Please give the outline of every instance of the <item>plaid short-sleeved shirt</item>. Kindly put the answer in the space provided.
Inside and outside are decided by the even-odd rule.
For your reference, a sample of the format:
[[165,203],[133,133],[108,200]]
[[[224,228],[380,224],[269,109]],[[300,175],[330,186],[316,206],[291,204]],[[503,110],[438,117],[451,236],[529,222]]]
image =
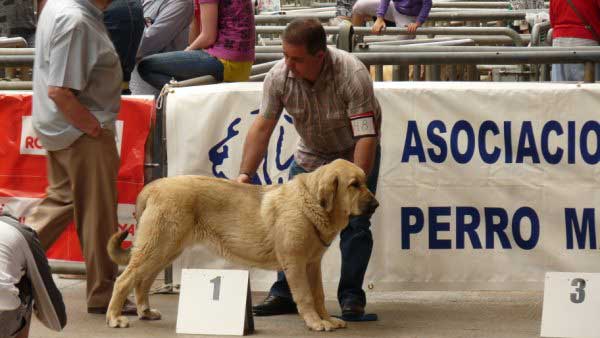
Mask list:
[[293,118],[294,125],[301,138],[295,153],[295,162],[306,170],[311,171],[338,158],[353,161],[354,149],[357,139],[354,135],[351,120],[366,115],[373,116],[374,133],[379,139],[381,123],[381,110],[378,102],[374,95],[372,80],[366,67],[357,59],[344,51],[328,48],[325,58],[322,72],[316,82],[312,85],[306,80],[295,77],[282,60],[271,69],[264,82],[260,112],[265,118],[278,119],[284,108]]

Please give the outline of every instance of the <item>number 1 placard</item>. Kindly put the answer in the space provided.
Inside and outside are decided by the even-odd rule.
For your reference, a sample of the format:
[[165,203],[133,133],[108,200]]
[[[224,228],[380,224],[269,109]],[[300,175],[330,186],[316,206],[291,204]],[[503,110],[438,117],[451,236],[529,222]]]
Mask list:
[[541,332],[542,337],[579,337],[584,338],[589,337],[600,338],[600,273],[576,273],[550,272],[546,274]]
[[248,311],[251,311],[251,301],[249,297],[249,271],[241,270],[183,269],[182,273],[176,331],[177,333],[196,334],[244,335],[246,325],[246,332],[249,326],[253,327],[253,320],[250,314],[248,319]]

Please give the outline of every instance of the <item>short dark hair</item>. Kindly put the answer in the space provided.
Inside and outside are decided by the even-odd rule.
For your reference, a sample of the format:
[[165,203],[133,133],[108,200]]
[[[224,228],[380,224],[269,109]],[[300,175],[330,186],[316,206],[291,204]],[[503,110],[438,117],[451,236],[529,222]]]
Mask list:
[[292,20],[287,26],[283,32],[282,39],[289,44],[305,46],[308,52],[312,55],[316,54],[319,51],[326,51],[327,46],[326,43],[326,36],[325,31],[319,20],[311,18],[307,19],[303,18]]

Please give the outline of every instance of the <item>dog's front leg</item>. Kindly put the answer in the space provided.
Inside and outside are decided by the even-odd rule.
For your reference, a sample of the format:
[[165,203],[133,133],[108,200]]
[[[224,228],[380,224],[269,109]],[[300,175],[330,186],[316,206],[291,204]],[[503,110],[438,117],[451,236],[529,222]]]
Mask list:
[[324,291],[322,282],[321,263],[319,259],[319,262],[309,264],[307,267],[307,272],[310,288],[312,292],[315,305],[315,308],[321,319],[328,321],[332,324],[333,328],[346,328],[346,322],[340,319],[330,316],[325,306],[324,295]]
[[321,319],[315,308],[315,304],[307,276],[307,266],[305,262],[290,262],[283,268],[294,300],[296,302],[299,313],[305,321],[306,325],[311,329],[317,331],[330,331],[335,328],[330,321]]

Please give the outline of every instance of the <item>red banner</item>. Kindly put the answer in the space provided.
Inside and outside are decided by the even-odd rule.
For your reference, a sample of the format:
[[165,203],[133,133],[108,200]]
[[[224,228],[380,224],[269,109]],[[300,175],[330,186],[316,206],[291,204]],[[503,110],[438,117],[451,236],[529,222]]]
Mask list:
[[[7,209],[14,215],[23,219],[26,224],[26,217],[44,195],[47,186],[45,153],[36,136],[31,123],[31,94],[18,94],[0,93],[0,210]],[[135,223],[134,212],[135,200],[144,185],[144,167],[145,143],[149,133],[153,111],[153,100],[149,98],[122,97],[121,109],[117,118],[117,146],[119,150],[121,161],[117,183],[119,208],[118,209],[120,229]],[[71,224],[59,239],[48,251],[49,258],[77,261],[83,261],[78,238],[73,224]]]

